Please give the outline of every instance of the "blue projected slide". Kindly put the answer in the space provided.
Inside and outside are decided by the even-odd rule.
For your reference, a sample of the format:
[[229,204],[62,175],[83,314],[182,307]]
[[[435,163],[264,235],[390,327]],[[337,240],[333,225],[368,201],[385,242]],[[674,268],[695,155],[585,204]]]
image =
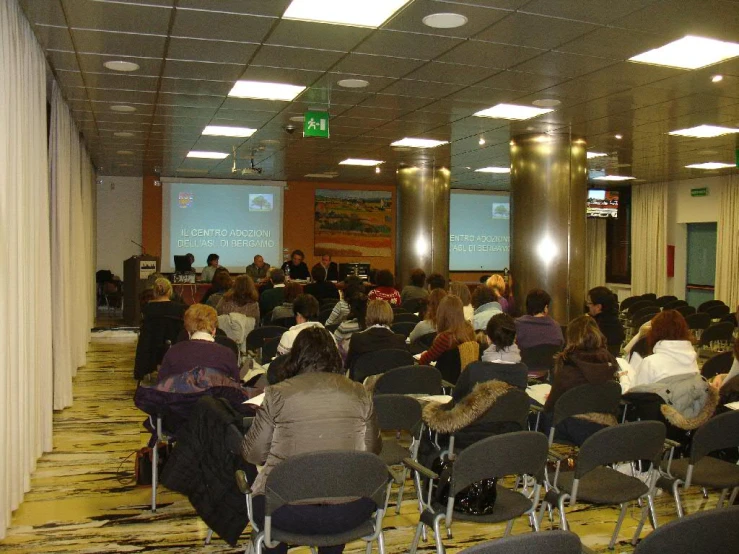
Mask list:
[[450,202],[450,249],[449,262],[451,271],[484,271],[501,270],[509,266],[510,240],[510,200],[507,193],[489,193],[452,190]]
[[220,256],[220,264],[232,271],[243,272],[246,266],[252,263],[254,255],[261,254],[267,263],[280,265],[282,258],[282,187],[273,185],[211,184],[193,183],[164,183],[164,200],[162,268],[166,271],[173,271],[173,256],[192,253],[196,259],[194,266],[199,269],[203,267],[209,254],[214,252]]

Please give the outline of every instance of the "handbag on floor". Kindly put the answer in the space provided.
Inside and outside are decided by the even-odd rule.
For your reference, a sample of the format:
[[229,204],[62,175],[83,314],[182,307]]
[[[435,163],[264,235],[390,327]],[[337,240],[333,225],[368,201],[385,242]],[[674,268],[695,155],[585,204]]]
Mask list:
[[[136,485],[140,485],[147,486],[152,484],[153,453],[153,449],[147,446],[136,451],[134,472]],[[167,443],[161,442],[157,444],[158,452],[158,474],[160,475],[169,456],[172,446]]]
[[[486,515],[493,512],[497,494],[497,479],[493,478],[479,481],[472,484],[455,495],[454,510],[458,512],[474,515]],[[439,461],[431,469],[440,476],[435,493],[435,500],[446,507],[448,499],[453,465],[453,460]]]

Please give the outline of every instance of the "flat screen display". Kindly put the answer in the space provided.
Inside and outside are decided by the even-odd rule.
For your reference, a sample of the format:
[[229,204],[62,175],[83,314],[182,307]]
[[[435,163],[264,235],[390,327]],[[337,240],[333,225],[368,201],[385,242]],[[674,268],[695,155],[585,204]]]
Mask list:
[[596,218],[618,218],[619,195],[618,191],[611,191],[590,189],[588,192],[587,209],[587,217]]
[[509,266],[510,252],[510,198],[507,192],[487,192],[452,190],[450,201],[450,240],[449,267],[451,271],[500,271]]

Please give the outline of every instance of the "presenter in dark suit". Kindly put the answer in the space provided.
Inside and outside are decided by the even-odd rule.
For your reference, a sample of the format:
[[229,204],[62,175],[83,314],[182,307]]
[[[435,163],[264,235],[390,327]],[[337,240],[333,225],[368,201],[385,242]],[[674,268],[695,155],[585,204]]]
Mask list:
[[350,368],[359,356],[368,352],[390,349],[407,349],[406,340],[404,336],[393,332],[389,327],[393,320],[393,309],[386,300],[370,300],[367,305],[365,320],[366,330],[359,332],[355,332],[351,337],[346,359],[346,367]]
[[301,250],[295,250],[291,253],[290,260],[284,263],[281,267],[287,279],[288,276],[290,280],[310,280],[310,274],[307,266],[304,261],[305,255]]
[[311,270],[311,277],[314,282],[304,286],[304,293],[312,295],[319,301],[330,298],[340,299],[339,292],[335,284],[326,280],[324,268],[323,268],[318,264]]
[[313,272],[317,270],[321,270],[325,276],[324,281],[339,281],[338,268],[336,263],[331,261],[331,256],[327,254],[323,254],[319,263],[315,264],[311,271],[311,275],[313,275]]

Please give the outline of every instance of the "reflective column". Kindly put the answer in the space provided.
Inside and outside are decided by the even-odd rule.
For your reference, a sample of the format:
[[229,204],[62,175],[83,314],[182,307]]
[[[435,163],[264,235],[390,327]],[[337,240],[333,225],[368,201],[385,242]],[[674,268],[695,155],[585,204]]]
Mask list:
[[565,324],[573,318],[583,313],[585,297],[585,238],[587,182],[586,142],[565,134],[527,134],[513,137],[510,144],[511,166],[511,271],[514,281],[514,293],[520,307],[525,310],[525,297],[530,289],[539,288],[546,290],[552,297],[550,315],[561,324]]
[[403,165],[397,171],[397,212],[396,281],[399,286],[409,284],[411,270],[421,268],[428,274],[436,272],[448,277],[449,234],[450,170],[445,167],[438,167],[431,163],[420,165]]

